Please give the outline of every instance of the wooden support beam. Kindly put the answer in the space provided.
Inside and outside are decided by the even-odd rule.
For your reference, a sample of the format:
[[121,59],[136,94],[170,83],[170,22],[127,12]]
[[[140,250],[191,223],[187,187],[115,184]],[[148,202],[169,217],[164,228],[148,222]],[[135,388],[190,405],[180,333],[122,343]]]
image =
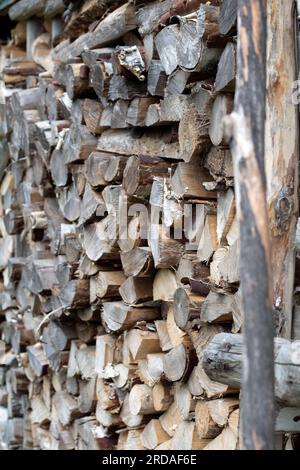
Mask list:
[[[242,300],[244,316],[244,350],[246,366],[243,370],[242,425],[243,447],[247,449],[272,449],[274,445],[274,389],[273,332],[271,305],[270,251],[266,197],[266,187],[264,163],[265,153],[264,144],[265,132],[266,68],[266,2],[262,0],[254,0],[251,4],[246,0],[240,0],[238,7],[237,82],[234,111],[227,121],[233,136],[231,148],[235,165],[234,170],[240,240],[240,269]],[[256,399],[259,388],[260,400]]]
[[284,3],[278,0],[269,0],[267,4],[267,69],[266,132],[265,138],[267,194],[268,212],[272,251],[271,256],[271,265],[273,284],[272,302],[276,317],[277,334],[291,339],[294,279],[295,267],[295,251],[294,244],[298,210],[298,166],[299,156],[298,107],[292,98],[293,81],[297,79],[294,25],[296,12],[293,12],[294,1],[290,0]]

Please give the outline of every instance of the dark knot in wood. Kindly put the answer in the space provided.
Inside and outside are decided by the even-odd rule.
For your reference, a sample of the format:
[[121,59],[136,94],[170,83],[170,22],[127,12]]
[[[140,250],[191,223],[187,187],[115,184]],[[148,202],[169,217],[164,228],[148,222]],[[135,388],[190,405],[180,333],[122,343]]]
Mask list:
[[288,188],[283,187],[280,191],[275,202],[275,219],[277,228],[285,231],[288,230],[289,224],[290,219],[292,211],[292,201],[289,192]]

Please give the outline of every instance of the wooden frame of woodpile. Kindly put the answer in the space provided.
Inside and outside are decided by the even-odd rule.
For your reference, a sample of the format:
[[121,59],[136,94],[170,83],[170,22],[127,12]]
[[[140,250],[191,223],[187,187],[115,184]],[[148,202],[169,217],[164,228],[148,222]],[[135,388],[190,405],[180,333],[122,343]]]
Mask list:
[[[233,119],[243,101],[241,92],[235,96],[240,37],[237,32],[238,0],[171,0],[141,1],[91,0],[75,2],[56,0],[0,0],[0,148],[0,409],[7,410],[3,427],[0,420],[0,449],[93,450],[233,450],[242,448],[239,420],[241,373],[241,334],[244,330],[243,301],[239,263],[241,249],[235,185],[244,194],[232,159],[239,142]],[[293,418],[299,414],[299,349],[287,340],[300,338],[299,306],[293,310],[297,200],[297,107],[290,102],[290,86],[297,72],[294,56],[293,16],[286,13],[293,1],[269,0],[266,21],[268,36],[266,47],[266,123],[264,137],[266,152],[264,200],[270,246],[267,269],[270,275],[268,306],[277,331],[275,368],[278,372],[275,397],[280,410],[276,418],[277,446],[286,447],[286,433],[300,432],[299,424]],[[292,389],[279,363],[284,357],[294,374]],[[240,167],[242,173],[258,195],[261,185]],[[257,443],[257,447],[272,447],[272,443]],[[239,357],[233,361],[229,348]],[[259,259],[257,269],[266,267]]]

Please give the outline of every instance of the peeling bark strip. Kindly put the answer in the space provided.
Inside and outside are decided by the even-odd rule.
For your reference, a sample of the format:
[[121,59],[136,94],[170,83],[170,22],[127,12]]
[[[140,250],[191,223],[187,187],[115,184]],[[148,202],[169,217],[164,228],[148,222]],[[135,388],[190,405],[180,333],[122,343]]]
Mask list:
[[[237,78],[237,87],[235,99],[235,109],[229,120],[233,131],[232,149],[237,199],[237,209],[240,233],[240,264],[242,299],[244,315],[244,362],[242,386],[243,390],[242,411],[242,427],[243,447],[247,449],[272,449],[274,445],[274,391],[273,334],[271,307],[271,295],[269,271],[269,243],[264,164],[264,139],[266,64],[266,2],[262,0],[239,0],[238,25]],[[257,394],[259,388],[259,400]]]

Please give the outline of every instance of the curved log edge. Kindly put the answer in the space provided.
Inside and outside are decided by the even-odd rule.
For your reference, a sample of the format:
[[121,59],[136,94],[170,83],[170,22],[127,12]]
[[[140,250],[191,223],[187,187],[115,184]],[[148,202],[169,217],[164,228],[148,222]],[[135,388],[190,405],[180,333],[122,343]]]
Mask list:
[[[241,383],[243,344],[243,336],[235,334],[221,333],[215,336],[204,352],[202,365],[208,376],[213,380],[234,388],[240,388]],[[295,407],[300,406],[300,341],[291,342],[281,338],[275,338],[274,343],[275,365],[275,396],[276,400],[280,406]]]

